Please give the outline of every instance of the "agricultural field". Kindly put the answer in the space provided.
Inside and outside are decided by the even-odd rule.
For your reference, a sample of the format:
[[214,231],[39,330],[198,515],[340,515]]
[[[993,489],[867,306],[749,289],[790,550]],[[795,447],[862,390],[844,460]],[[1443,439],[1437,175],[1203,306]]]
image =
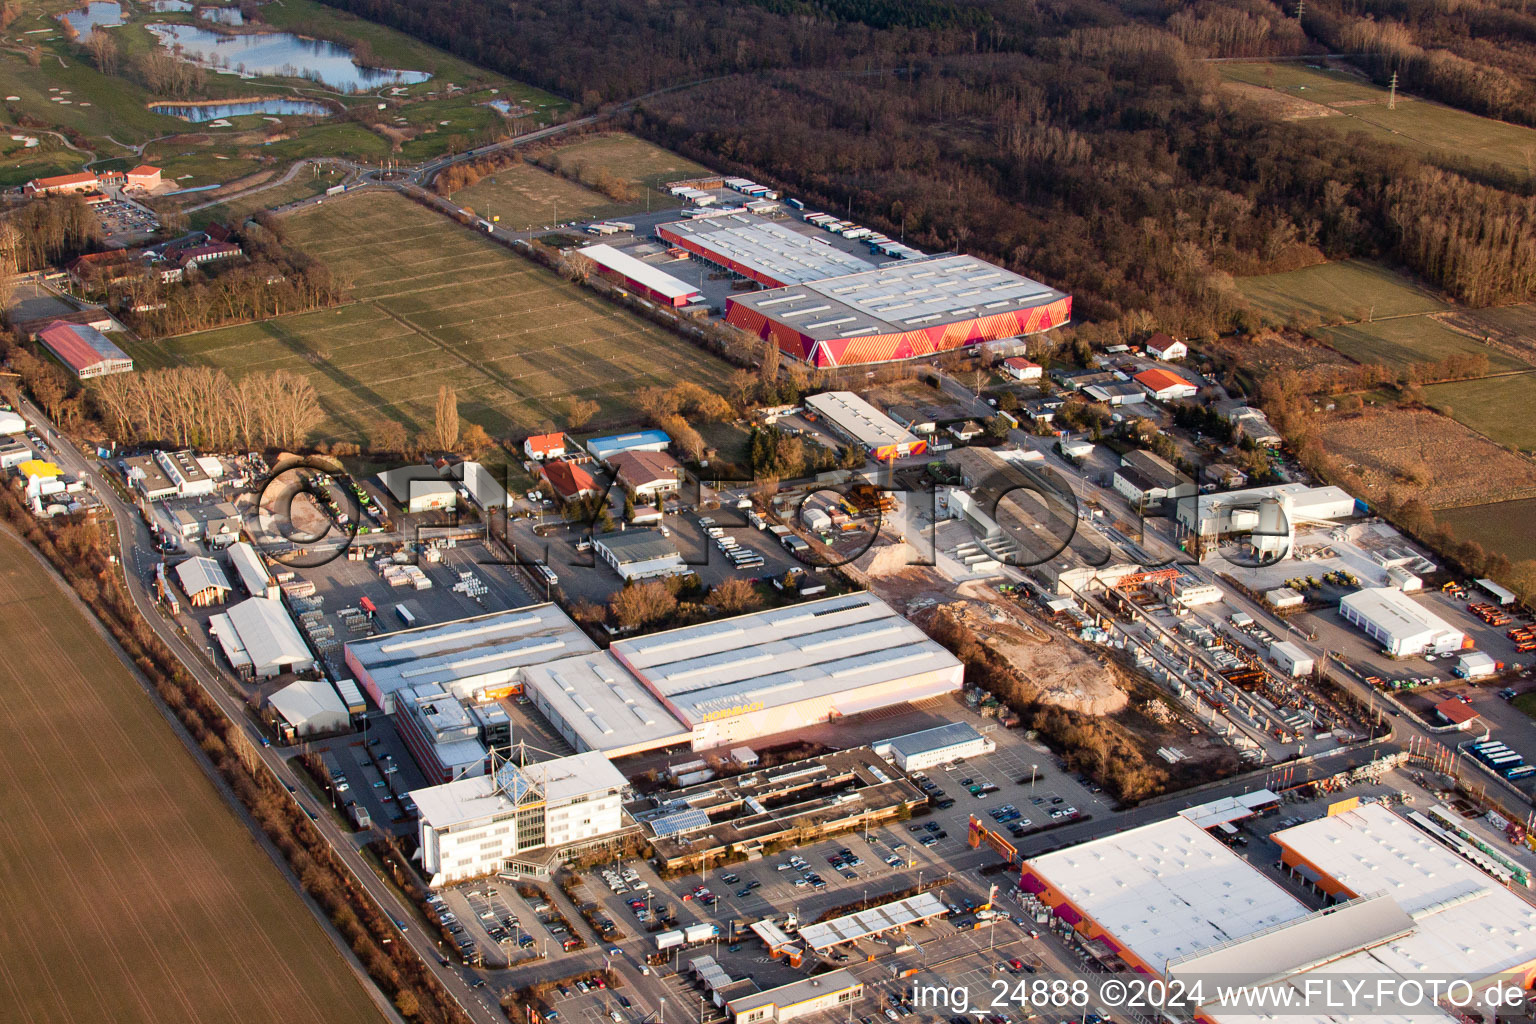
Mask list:
[[1499,443],[1531,453],[1536,451],[1536,373],[1526,372],[1487,377],[1477,380],[1452,382],[1428,386],[1424,389],[1425,399],[1430,405]]
[[0,794],[0,911],[7,923],[0,945],[0,991],[9,1019],[45,1024],[92,1021],[155,1024],[183,1021],[237,1024],[253,1020],[378,1022],[379,1013],[312,914],[198,767],[113,651],[21,543],[0,533],[0,632],[8,653],[0,672],[8,712],[0,718],[0,773],[9,781]]
[[1290,62],[1226,62],[1215,66],[1233,94],[1254,101],[1278,118],[1329,131],[1358,132],[1452,165],[1481,164],[1530,175],[1536,170],[1536,130],[1472,114],[1398,91],[1395,109],[1388,109],[1388,92],[1357,73]]
[[1488,551],[1502,553],[1514,563],[1536,559],[1536,530],[1531,530],[1531,524],[1536,521],[1536,497],[1516,500],[1441,510],[1435,513],[1435,521],[1449,527],[1458,538],[1474,539]]
[[1433,510],[1536,497],[1536,463],[1505,449],[1456,421],[1425,408],[1370,407],[1361,415],[1332,415],[1319,422],[1318,436],[1325,449],[1360,475],[1360,496],[1371,502],[1390,492],[1423,500]]
[[578,171],[585,181],[588,175],[601,171],[635,186],[652,190],[652,203],[659,196],[669,205],[676,205],[677,199],[657,187],[667,182],[712,174],[708,168],[629,134],[613,133],[585,138],[561,147],[554,153],[563,168]]
[[1371,320],[1449,310],[1450,305],[1405,276],[1381,264],[1361,259],[1320,264],[1294,271],[1240,278],[1235,282],[1241,293],[1259,309],[1282,320],[1296,314],[1312,318],[1324,324]]
[[1474,310],[1462,310],[1436,315],[1438,319],[1497,350],[1526,365],[1536,366],[1536,304],[1520,304]]
[[1377,363],[1392,369],[1402,369],[1413,363],[1434,362],[1458,355],[1480,355],[1488,357],[1490,371],[1523,369],[1528,365],[1508,354],[1472,338],[1429,315],[1416,315],[1362,322],[1322,329],[1316,332],[1321,339],[1348,358],[1364,364]]
[[177,337],[136,347],[132,354],[145,367],[201,362],[233,373],[284,368],[312,379],[328,416],[320,431],[325,438],[362,441],[385,419],[396,419],[414,433],[429,428],[440,384],[456,387],[463,419],[483,426],[493,437],[522,434],[561,422],[569,399],[592,399],[601,406],[592,428],[638,423],[634,394],[643,387],[689,379],[721,391],[732,368],[673,335],[560,278],[478,234],[393,193],[363,192],[286,217],[289,241],[331,267],[349,286],[353,302],[338,308]]
[[529,164],[521,163],[496,172],[453,194],[453,201],[481,216],[498,218],[503,227],[515,230],[531,230],[561,222],[617,217],[641,209],[633,204],[618,204],[599,193],[551,172]]

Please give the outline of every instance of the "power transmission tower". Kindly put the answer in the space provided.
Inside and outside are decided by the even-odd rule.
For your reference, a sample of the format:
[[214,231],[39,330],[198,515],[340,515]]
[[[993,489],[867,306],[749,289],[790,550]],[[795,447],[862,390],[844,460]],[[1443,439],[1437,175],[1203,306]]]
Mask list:
[[1391,77],[1389,89],[1389,110],[1395,110],[1395,99],[1398,82],[1398,73],[1394,71]]
[[1303,18],[1305,6],[1305,0],[1297,0],[1296,7],[1296,16],[1299,22]]

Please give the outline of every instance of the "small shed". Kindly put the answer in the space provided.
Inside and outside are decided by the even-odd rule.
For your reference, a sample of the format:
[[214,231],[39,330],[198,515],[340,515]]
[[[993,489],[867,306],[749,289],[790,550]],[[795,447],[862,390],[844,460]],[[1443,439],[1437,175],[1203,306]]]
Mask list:
[[1468,704],[1458,698],[1453,697],[1443,701],[1436,705],[1434,709],[1437,715],[1445,724],[1454,726],[1459,730],[1464,731],[1470,728],[1472,722],[1479,717],[1478,712]]
[[1476,680],[1490,677],[1496,674],[1499,668],[1498,663],[1486,652],[1472,650],[1462,653],[1453,671],[1455,675],[1471,680]]
[[1271,607],[1278,610],[1298,608],[1304,605],[1305,597],[1298,591],[1289,587],[1279,587],[1264,593],[1264,600]]
[[1269,659],[1281,673],[1293,678],[1306,675],[1315,669],[1315,659],[1298,645],[1290,641],[1278,641],[1270,646]]

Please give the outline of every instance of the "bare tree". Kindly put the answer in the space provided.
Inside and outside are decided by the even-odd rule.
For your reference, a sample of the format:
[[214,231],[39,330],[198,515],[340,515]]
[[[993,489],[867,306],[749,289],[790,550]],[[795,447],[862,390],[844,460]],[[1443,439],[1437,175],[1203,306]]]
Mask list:
[[579,428],[590,422],[600,410],[600,405],[595,401],[588,399],[572,398],[566,404],[566,417],[567,425],[571,428]]
[[460,431],[456,392],[454,388],[447,384],[440,386],[436,403],[433,438],[439,450],[450,451],[455,449],[459,439]]

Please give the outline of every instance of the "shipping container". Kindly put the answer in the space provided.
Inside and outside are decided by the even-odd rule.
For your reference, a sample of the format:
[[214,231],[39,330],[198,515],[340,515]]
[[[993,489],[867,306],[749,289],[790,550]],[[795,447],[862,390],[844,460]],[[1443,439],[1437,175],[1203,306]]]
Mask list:
[[414,626],[417,621],[416,617],[412,611],[403,605],[397,605],[395,609],[397,615],[400,619],[408,628]]

